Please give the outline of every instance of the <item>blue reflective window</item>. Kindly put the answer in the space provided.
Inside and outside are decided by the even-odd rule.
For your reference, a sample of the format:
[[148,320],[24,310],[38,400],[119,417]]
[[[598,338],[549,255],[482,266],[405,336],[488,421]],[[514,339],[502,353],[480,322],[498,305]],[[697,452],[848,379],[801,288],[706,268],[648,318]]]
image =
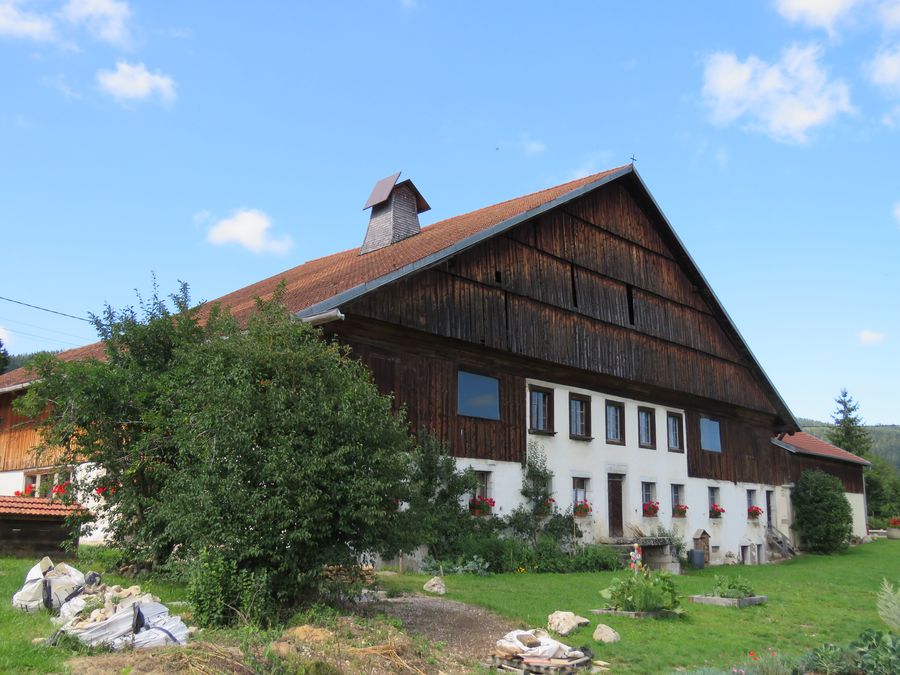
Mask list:
[[707,451],[718,452],[722,451],[720,431],[720,421],[705,417],[700,417],[700,433],[701,449]]
[[458,375],[458,414],[468,416],[496,420],[500,420],[499,389],[499,379],[459,370]]

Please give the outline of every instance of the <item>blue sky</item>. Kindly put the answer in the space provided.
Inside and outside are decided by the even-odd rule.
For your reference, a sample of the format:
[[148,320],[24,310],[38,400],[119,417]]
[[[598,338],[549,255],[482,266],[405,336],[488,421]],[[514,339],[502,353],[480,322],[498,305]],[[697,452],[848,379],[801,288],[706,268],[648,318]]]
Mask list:
[[[827,419],[840,387],[849,388],[867,422],[900,423],[900,316],[898,312],[900,223],[900,0],[775,0],[757,3],[450,2],[399,0],[339,3],[135,2],[122,0],[0,0],[0,251],[0,295],[75,315],[133,303],[135,287],[146,293],[154,270],[164,291],[174,290],[180,278],[190,283],[195,300],[210,299],[314,258],[361,244],[367,223],[362,206],[375,180],[401,169],[432,205],[424,224],[638,158],[636,167],[794,414]],[[12,353],[85,344],[95,339],[90,325],[0,300],[0,336]]]

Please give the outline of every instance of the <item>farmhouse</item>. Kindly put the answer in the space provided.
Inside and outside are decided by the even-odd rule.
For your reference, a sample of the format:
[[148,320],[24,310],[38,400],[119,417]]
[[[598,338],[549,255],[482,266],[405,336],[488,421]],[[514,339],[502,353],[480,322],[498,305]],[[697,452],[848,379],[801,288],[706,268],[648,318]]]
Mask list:
[[[855,534],[865,533],[863,460],[804,434],[631,164],[421,227],[418,216],[430,207],[413,183],[395,174],[377,184],[365,206],[372,214],[361,247],[312,261],[220,298],[239,319],[251,313],[256,296],[267,296],[284,280],[288,309],[345,343],[368,365],[380,390],[394,395],[396,406],[405,406],[413,429],[434,433],[450,447],[459,464],[477,470],[480,495],[496,500],[495,513],[505,514],[519,504],[523,462],[531,449],[542,449],[554,474],[552,489],[560,508],[586,502],[591,512],[578,521],[590,540],[613,541],[649,532],[661,523],[707,542],[712,563],[722,562],[728,552],[748,563],[765,561],[791,534],[790,487],[803,469],[816,467],[840,477],[853,508]],[[28,373],[17,371],[0,376],[0,494],[10,494],[30,481],[42,492],[58,469],[32,467],[33,432],[10,412],[9,403],[28,382]],[[97,345],[62,354],[64,359],[100,355]],[[750,517],[749,506],[760,506],[763,515]]]

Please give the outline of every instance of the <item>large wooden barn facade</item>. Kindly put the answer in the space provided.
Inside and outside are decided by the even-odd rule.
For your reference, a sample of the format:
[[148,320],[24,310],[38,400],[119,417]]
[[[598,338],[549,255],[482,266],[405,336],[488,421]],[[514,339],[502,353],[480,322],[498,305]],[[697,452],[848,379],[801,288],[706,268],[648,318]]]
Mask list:
[[[542,451],[554,472],[553,491],[561,508],[586,500],[593,511],[580,524],[593,540],[611,540],[653,530],[658,524],[682,530],[689,540],[697,530],[708,532],[713,563],[730,553],[749,563],[767,560],[771,533],[791,528],[790,487],[803,468],[818,467],[841,478],[855,514],[854,533],[865,535],[864,460],[828,445],[809,442],[632,166],[628,165],[420,228],[417,215],[429,207],[411,181],[397,182],[398,174],[378,183],[366,206],[373,211],[363,247],[315,260],[219,299],[240,318],[252,310],[254,297],[269,295],[280,281],[286,282],[285,300],[291,310],[347,344],[368,365],[379,388],[406,409],[413,430],[435,434],[451,448],[460,466],[472,466],[479,474],[480,492],[496,501],[495,513],[505,513],[519,505],[522,467],[528,452]],[[27,425],[9,425],[8,403],[28,377],[18,371],[0,378],[0,494],[26,469]],[[648,517],[644,504],[659,502],[659,513]],[[764,509],[758,520],[748,517],[749,505]],[[713,502],[725,510],[721,517],[710,517]],[[676,517],[676,505],[688,506],[685,516]]]

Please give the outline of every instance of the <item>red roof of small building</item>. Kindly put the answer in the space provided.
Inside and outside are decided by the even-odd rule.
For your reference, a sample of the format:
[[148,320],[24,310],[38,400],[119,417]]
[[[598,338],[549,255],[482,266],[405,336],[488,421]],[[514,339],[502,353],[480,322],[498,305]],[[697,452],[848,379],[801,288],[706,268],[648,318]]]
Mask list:
[[822,457],[864,465],[871,465],[870,462],[854,454],[833,445],[814,436],[801,431],[790,435],[786,434],[778,437],[781,443],[787,445],[794,451],[798,453]]
[[80,511],[84,508],[77,504],[64,504],[58,499],[35,497],[7,496],[0,496],[0,516],[51,517],[64,517]]

